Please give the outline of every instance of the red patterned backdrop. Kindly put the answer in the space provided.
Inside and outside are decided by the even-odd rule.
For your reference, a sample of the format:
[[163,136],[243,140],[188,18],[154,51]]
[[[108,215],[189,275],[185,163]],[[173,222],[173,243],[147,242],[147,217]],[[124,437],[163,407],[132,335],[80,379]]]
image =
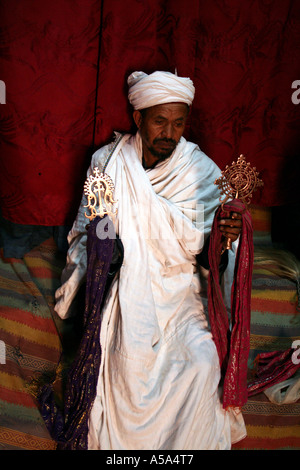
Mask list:
[[61,225],[71,223],[76,213],[88,164],[93,150],[111,139],[114,130],[127,131],[132,129],[131,111],[127,102],[126,77],[134,70],[152,71],[157,69],[175,71],[191,78],[196,86],[196,95],[186,136],[197,143],[222,168],[242,153],[257,167],[265,183],[264,189],[255,195],[254,202],[261,205],[273,206],[289,204],[299,197],[300,105],[292,103],[292,83],[300,78],[300,2],[296,0],[171,0],[167,1],[157,0],[0,0],[0,78],[6,85],[6,104],[0,105],[1,131],[1,212],[6,219],[20,224]]

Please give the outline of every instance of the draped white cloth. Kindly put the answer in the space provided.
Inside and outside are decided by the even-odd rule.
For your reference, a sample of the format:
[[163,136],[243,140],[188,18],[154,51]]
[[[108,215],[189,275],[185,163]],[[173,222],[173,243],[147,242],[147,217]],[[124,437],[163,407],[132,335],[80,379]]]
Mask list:
[[[241,414],[230,413],[222,408],[219,399],[220,368],[216,349],[207,324],[202,286],[194,255],[201,251],[204,239],[209,233],[219,196],[217,188],[213,183],[220,173],[216,165],[193,144],[182,138],[172,156],[152,169],[145,171],[142,166],[142,144],[139,133],[135,136],[125,136],[115,151],[106,171],[114,181],[118,212],[114,221],[115,229],[124,244],[124,260],[120,271],[112,286],[104,308],[100,339],[102,350],[102,359],[96,397],[90,418],[89,449],[229,449],[232,442],[246,436]],[[63,318],[68,316],[71,302],[84,276],[86,265],[84,198],[78,216],[69,235],[70,248],[62,286],[57,292],[56,312]],[[102,167],[109,150],[106,146],[94,154],[89,174],[95,166]]]
[[193,83],[188,77],[179,77],[176,75],[169,72],[157,71],[149,75],[143,72],[133,72],[128,78],[128,83],[129,87],[128,96],[129,101],[135,110],[139,110],[151,107],[160,104],[176,102],[186,103],[189,107],[192,103],[194,98],[195,90]]

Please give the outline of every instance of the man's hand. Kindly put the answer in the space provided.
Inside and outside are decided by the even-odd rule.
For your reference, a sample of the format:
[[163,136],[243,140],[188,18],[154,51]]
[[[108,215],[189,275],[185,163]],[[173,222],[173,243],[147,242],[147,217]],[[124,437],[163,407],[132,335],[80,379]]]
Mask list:
[[241,232],[242,226],[242,215],[236,212],[223,212],[218,224],[221,232],[226,239],[230,239],[233,242],[237,240]]

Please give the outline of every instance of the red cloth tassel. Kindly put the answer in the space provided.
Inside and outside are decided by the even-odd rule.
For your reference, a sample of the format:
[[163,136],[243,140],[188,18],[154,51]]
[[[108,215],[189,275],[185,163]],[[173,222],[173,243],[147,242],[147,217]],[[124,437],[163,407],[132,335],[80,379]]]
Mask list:
[[[208,278],[208,311],[212,335],[218,352],[223,381],[223,405],[225,409],[231,407],[242,407],[247,401],[248,394],[247,387],[247,370],[250,345],[251,288],[252,284],[253,258],[253,237],[252,218],[240,199],[236,199],[217,209],[213,222],[209,250],[209,255],[210,270]],[[242,219],[242,227],[236,257],[234,276],[231,292],[231,325],[228,316],[228,312],[224,303],[219,280],[219,267],[223,244],[223,237],[217,223],[222,214],[222,210],[241,213]]]

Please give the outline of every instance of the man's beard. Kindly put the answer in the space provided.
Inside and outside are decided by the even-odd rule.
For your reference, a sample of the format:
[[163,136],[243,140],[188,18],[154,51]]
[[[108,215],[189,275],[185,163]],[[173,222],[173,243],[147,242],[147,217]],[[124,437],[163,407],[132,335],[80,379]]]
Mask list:
[[[153,140],[153,145],[149,146],[148,149],[151,153],[151,154],[159,159],[159,161],[162,161],[170,157],[177,145],[176,141],[172,139],[162,138],[157,138]],[[160,142],[164,142],[171,145],[170,146],[170,147],[165,149],[157,150],[155,149],[154,145]]]

